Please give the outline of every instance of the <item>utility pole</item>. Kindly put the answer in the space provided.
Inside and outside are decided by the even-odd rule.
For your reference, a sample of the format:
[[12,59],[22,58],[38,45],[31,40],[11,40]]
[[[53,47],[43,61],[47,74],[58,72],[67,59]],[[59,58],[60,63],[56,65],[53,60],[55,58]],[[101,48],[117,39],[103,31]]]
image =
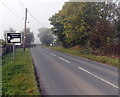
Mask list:
[[24,30],[23,43],[23,51],[25,51],[25,45],[26,33],[26,28],[27,16],[27,7],[25,10],[25,23]]

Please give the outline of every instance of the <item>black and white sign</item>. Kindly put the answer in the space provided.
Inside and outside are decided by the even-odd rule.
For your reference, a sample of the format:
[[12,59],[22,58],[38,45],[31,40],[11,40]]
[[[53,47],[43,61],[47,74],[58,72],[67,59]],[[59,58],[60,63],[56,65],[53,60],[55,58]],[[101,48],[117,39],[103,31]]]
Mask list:
[[22,33],[7,33],[6,39],[7,43],[12,43],[16,44],[17,43],[21,43],[22,41],[21,37],[22,39],[21,34]]

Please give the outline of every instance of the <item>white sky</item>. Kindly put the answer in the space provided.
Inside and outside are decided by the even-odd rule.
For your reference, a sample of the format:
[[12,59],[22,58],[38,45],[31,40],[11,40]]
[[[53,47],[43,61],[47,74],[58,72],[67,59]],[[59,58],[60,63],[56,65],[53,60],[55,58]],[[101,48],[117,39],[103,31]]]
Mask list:
[[[0,0],[0,38],[3,38],[3,34],[4,30],[8,30],[10,26],[11,27],[15,29],[15,30],[20,31],[24,28],[24,19],[23,19],[25,15],[25,7],[28,8],[28,11],[41,22],[42,26],[37,22],[28,14],[28,20],[26,20],[30,23],[27,23],[27,27],[30,27],[31,29],[35,34],[35,37],[38,33],[38,29],[42,27],[43,24],[44,27],[50,27],[50,24],[48,20],[51,16],[58,12],[62,7],[65,1],[69,1],[67,0]],[[6,8],[3,4],[3,3],[12,10],[15,15],[10,12],[9,9]]]

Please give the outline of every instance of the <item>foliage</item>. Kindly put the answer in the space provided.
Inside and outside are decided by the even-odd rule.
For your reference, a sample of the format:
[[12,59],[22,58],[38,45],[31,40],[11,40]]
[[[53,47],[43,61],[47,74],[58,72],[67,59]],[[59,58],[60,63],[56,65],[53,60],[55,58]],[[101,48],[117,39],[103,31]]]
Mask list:
[[53,43],[54,38],[52,33],[51,29],[47,28],[41,28],[40,27],[38,36],[40,40],[42,45],[48,46]]
[[[32,46],[31,45],[34,41],[34,35],[32,31],[30,31],[30,28],[28,28],[26,29],[25,38],[25,45],[28,47]],[[24,31],[25,30],[21,31],[22,35],[22,44],[24,41]]]
[[[120,18],[120,7],[116,5],[116,4],[112,2],[108,3],[102,2],[66,2],[61,10],[50,18],[51,25],[53,25],[52,29],[54,33],[58,38],[64,47],[71,47],[77,45],[81,45],[86,47],[87,50],[88,48],[88,53],[94,52],[94,51],[98,49],[102,49],[103,54],[108,53],[112,54],[112,51],[115,55],[115,50],[112,50],[116,48],[116,44],[118,44],[119,45],[117,40],[120,34],[119,26]],[[114,45],[112,49],[111,47],[111,52],[106,51],[106,48],[108,48],[112,46],[110,45]]]

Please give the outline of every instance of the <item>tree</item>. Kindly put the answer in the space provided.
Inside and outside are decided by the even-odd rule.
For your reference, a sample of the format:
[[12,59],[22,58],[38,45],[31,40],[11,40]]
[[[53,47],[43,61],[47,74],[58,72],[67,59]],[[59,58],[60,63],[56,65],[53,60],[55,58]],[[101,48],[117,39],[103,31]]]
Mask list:
[[[32,46],[31,45],[34,41],[34,35],[32,31],[30,31],[30,28],[28,28],[26,29],[25,38],[25,45],[28,47]],[[21,31],[22,35],[22,42],[23,44],[24,35],[24,31],[25,30]]]
[[[115,45],[117,43],[116,41],[120,35],[119,26],[120,18],[119,20],[120,14],[120,8],[118,4],[118,6],[113,2],[78,2],[66,2],[61,10],[50,18],[49,20],[50,20],[51,25],[53,25],[52,29],[55,34],[58,38],[58,39],[62,44],[65,47],[71,47],[77,45],[81,45],[92,51],[94,51],[98,49],[101,49],[104,53],[108,52],[110,53],[107,49],[112,47],[111,45]],[[115,46],[113,47],[115,48],[117,47]],[[112,53],[112,50],[111,51]]]
[[38,36],[40,40],[42,45],[48,46],[53,43],[54,38],[52,33],[51,29],[47,28],[41,28],[38,30],[39,32]]
[[[75,24],[77,25],[74,20],[76,20],[76,18],[74,14],[75,14],[74,9],[76,12],[75,8],[77,7],[73,8],[71,7],[73,7],[73,3],[65,3],[65,6],[64,4],[63,9],[49,19],[50,20],[52,25],[53,25],[53,28],[52,29],[54,33],[58,38],[58,39],[62,44],[64,47],[68,47],[70,44],[73,45],[70,43],[74,41],[74,38],[72,37],[73,35],[72,35],[75,30],[74,27],[75,29]],[[74,33],[74,37],[76,34]],[[77,4],[76,2],[75,4]]]
[[10,27],[9,29],[4,31],[4,38],[6,41],[6,34],[9,33],[15,33],[16,31],[16,30]]

